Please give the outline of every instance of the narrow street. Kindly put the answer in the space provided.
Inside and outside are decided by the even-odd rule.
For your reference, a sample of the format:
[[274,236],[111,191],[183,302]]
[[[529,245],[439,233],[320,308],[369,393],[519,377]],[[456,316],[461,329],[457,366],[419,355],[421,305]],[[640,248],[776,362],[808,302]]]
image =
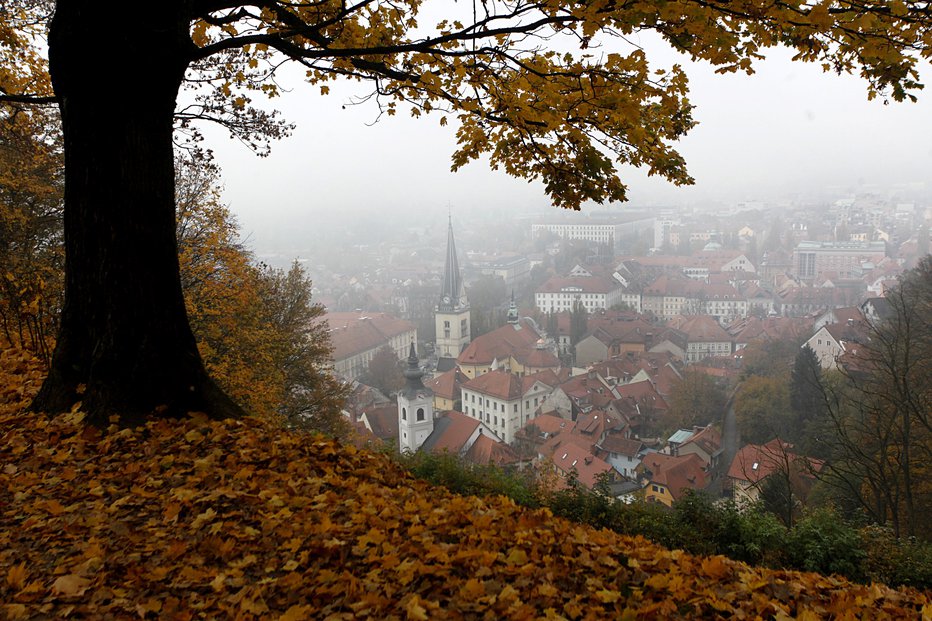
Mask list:
[[728,398],[722,428],[722,452],[715,473],[715,483],[708,489],[716,498],[721,496],[726,475],[733,459],[737,452],[739,440],[734,405],[734,393]]

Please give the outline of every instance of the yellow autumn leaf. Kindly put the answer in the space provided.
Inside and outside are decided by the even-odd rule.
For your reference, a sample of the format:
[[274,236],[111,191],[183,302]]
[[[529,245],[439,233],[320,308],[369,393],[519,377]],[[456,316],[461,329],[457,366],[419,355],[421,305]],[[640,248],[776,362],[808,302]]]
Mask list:
[[68,574],[59,577],[54,582],[52,586],[53,593],[66,596],[76,596],[83,595],[86,591],[91,583],[89,579],[73,574]]
[[405,607],[408,621],[428,621],[428,617],[426,609],[420,605],[420,600],[418,596],[414,594],[408,601]]
[[17,565],[11,565],[7,571],[6,582],[13,591],[17,591],[21,589],[28,574],[25,563],[21,563]]
[[595,592],[596,598],[603,603],[613,603],[617,601],[621,598],[621,592],[604,589]]

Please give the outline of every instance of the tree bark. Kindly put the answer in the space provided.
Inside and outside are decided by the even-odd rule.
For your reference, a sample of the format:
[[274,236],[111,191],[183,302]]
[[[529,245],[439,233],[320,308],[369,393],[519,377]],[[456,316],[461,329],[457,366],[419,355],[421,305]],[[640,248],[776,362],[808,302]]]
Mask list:
[[50,71],[62,118],[65,155],[65,298],[60,331],[49,374],[34,402],[32,409],[52,413],[66,411],[79,401],[93,423],[104,424],[116,413],[126,425],[140,422],[146,415],[179,416],[197,410],[219,418],[242,412],[207,376],[188,322],[180,281],[175,232],[174,175],[172,131],[175,101],[185,72],[190,43],[184,2],[165,2],[157,5],[94,0],[59,0],[50,28],[49,45]]

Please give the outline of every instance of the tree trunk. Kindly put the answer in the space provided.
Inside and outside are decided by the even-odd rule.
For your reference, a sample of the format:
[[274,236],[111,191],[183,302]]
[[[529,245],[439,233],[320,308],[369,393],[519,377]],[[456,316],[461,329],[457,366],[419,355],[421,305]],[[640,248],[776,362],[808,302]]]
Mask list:
[[174,176],[172,131],[175,100],[187,66],[188,26],[181,2],[166,2],[158,6],[94,0],[58,0],[49,36],[50,72],[61,111],[65,153],[65,203],[66,291],[60,331],[49,374],[34,402],[33,409],[52,413],[69,410],[77,400],[93,422],[105,425],[112,414],[120,415],[124,424],[135,424],[147,415],[180,416],[191,410],[218,417],[241,414],[240,409],[208,378],[189,327],[180,282],[175,233]]

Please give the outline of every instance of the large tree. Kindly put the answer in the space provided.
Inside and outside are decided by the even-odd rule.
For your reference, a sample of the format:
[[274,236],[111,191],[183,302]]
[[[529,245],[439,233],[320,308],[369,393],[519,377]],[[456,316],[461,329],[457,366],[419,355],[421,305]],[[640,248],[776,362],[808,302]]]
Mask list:
[[913,269],[901,275],[897,286],[887,293],[888,312],[868,325],[869,341],[843,361],[841,374],[823,382],[825,409],[831,433],[825,435],[832,453],[831,467],[826,473],[826,480],[841,490],[844,498],[857,504],[874,521],[891,524],[896,534],[928,537],[932,529],[932,490],[930,472],[932,461],[932,257],[927,256]]
[[[188,324],[179,281],[173,198],[173,118],[210,117],[251,140],[267,128],[281,129],[250,107],[249,92],[276,93],[275,70],[286,59],[303,64],[308,80],[326,93],[328,81],[343,77],[366,82],[387,115],[405,106],[415,115],[434,112],[459,123],[454,169],[482,156],[511,175],[541,180],[556,205],[577,209],[583,201],[625,200],[625,186],[616,174],[618,165],[638,165],[675,183],[690,183],[683,159],[670,145],[693,126],[685,74],[677,67],[657,72],[639,46],[624,47],[630,36],[651,29],[690,57],[708,60],[725,71],[749,71],[763,48],[783,43],[796,48],[798,59],[823,63],[827,69],[861,72],[871,93],[903,100],[918,86],[915,65],[931,48],[928,9],[924,2],[773,2],[769,0],[654,2],[571,2],[511,0],[442,6],[452,18],[433,25],[416,21],[427,9],[420,0],[390,2],[169,0],[155,4],[92,0],[57,0],[48,30],[50,90],[32,34],[42,35],[44,0],[4,0],[0,22],[0,101],[55,100],[62,115],[66,165],[65,186],[66,292],[60,332],[50,373],[33,407],[50,411],[68,409],[78,399],[97,421],[116,411],[134,417],[155,410],[169,416],[200,409],[218,417],[240,412],[207,376]],[[200,87],[197,103],[179,111],[177,94],[184,83]],[[622,52],[599,51],[601,41],[614,37]]]

